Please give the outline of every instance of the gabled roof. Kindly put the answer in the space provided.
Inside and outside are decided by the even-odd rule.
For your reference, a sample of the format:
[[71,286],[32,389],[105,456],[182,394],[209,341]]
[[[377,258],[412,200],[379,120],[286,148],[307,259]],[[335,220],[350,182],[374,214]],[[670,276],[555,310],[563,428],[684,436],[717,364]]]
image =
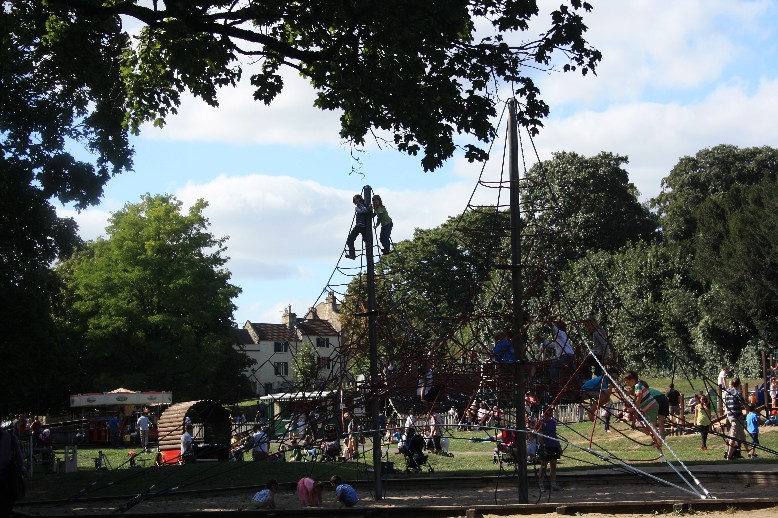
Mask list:
[[254,344],[254,340],[252,338],[250,334],[246,329],[241,328],[239,329],[233,329],[233,337],[236,343],[236,344],[243,345]]
[[285,324],[255,323],[247,322],[256,335],[257,338],[262,341],[285,342],[298,340],[295,330],[291,329]]
[[312,336],[337,336],[338,333],[329,321],[324,320],[317,318],[313,318],[300,321],[298,324],[298,328],[303,335]]

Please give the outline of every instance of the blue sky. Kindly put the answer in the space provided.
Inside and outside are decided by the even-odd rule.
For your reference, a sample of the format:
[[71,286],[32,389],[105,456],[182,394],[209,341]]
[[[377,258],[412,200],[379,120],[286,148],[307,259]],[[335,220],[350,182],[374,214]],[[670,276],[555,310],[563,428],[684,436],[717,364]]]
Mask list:
[[[110,180],[101,204],[78,214],[64,207],[59,214],[75,217],[86,240],[103,234],[110,213],[139,200],[142,194],[172,193],[186,204],[203,197],[211,205],[205,210],[215,236],[227,236],[232,282],[243,289],[235,316],[236,322],[279,322],[285,306],[300,314],[318,300],[339,260],[354,212],[351,197],[368,184],[381,196],[395,222],[393,240],[411,238],[414,228],[433,228],[464,209],[481,168],[456,155],[439,171],[424,173],[418,159],[369,143],[354,159],[352,149],[338,138],[338,114],[313,109],[313,90],[303,81],[290,73],[284,93],[269,108],[252,100],[249,85],[221,91],[218,110],[186,95],[178,115],[169,119],[165,129],[146,127],[135,140],[135,171]],[[629,156],[629,175],[645,200],[659,193],[662,180],[681,157],[718,144],[778,147],[778,3],[771,0],[590,0],[595,10],[586,16],[588,40],[604,54],[596,76],[554,72],[537,74],[535,78],[552,113],[535,142],[542,160],[555,151],[574,151],[588,156],[607,151]],[[493,172],[500,169],[501,144],[486,169]],[[542,1],[542,7],[559,3]],[[528,155],[528,166],[536,159]]]

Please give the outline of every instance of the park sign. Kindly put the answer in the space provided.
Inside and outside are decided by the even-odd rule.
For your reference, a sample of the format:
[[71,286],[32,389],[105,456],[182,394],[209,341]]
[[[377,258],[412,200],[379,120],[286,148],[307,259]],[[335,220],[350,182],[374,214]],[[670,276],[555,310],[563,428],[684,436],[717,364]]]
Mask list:
[[166,391],[158,391],[138,392],[120,388],[109,392],[97,393],[90,393],[70,395],[70,407],[93,407],[123,405],[147,405],[168,404],[172,404],[172,392]]

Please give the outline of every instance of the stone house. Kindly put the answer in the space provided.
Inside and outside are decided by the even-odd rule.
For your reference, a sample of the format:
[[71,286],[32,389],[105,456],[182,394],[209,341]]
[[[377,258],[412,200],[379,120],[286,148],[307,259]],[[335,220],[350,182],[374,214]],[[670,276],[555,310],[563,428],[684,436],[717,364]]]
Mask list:
[[[298,318],[290,306],[284,310],[281,323],[254,323],[247,320],[242,329],[237,330],[237,347],[257,363],[245,371],[253,391],[258,396],[295,390],[296,368],[299,363],[308,360],[305,351],[313,351],[318,370],[317,379],[320,384],[330,380],[339,369],[337,364],[340,341],[339,333],[330,321],[320,318],[315,308],[310,308],[305,318]],[[332,312],[340,306],[331,301],[326,305]]]

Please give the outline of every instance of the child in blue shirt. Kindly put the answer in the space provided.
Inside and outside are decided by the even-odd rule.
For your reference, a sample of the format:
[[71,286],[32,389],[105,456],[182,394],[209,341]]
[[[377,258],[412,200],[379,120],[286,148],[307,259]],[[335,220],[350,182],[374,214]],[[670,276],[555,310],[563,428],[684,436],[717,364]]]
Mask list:
[[359,500],[356,492],[354,488],[348,484],[343,483],[339,475],[333,475],[330,480],[331,485],[335,488],[336,501],[347,507],[353,507]]
[[253,496],[252,503],[256,508],[269,509],[275,509],[275,504],[274,495],[279,486],[276,480],[269,480],[266,485],[266,488],[258,492]]
[[749,446],[749,458],[753,459],[757,457],[756,453],[756,449],[759,444],[759,439],[758,441],[760,419],[759,415],[754,411],[754,407],[751,405],[747,405],[746,407],[748,411],[746,418],[746,422],[747,430],[751,438],[751,443]]

